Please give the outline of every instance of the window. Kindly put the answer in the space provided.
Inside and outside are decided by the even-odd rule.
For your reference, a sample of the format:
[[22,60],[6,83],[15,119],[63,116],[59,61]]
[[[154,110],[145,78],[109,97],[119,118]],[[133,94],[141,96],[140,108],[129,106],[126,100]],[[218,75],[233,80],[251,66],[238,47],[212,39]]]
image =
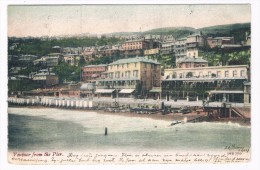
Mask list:
[[146,76],[147,72],[145,70],[143,73],[146,78]]
[[221,76],[221,71],[217,71],[217,77],[220,78]]
[[135,64],[135,67],[137,67],[137,63],[133,63]]
[[229,77],[229,71],[225,71],[225,77]]
[[208,71],[208,77],[211,77],[211,71]]
[[120,72],[116,72],[115,74],[115,78],[120,78]]
[[234,70],[233,73],[233,77],[237,77],[237,70]]
[[138,77],[138,70],[134,70],[133,73],[133,77]]
[[240,77],[245,77],[245,70],[241,70],[240,75],[242,76]]

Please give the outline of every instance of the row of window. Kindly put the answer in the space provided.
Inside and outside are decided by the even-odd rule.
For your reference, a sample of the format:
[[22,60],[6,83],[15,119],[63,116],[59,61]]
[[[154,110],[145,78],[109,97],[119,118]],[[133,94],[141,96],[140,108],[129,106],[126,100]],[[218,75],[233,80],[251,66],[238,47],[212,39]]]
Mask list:
[[[125,64],[120,64],[114,65],[110,65],[109,68],[111,71],[113,68],[120,69],[125,68],[129,68],[129,63]],[[137,63],[134,63],[134,66],[137,67]]]
[[131,71],[120,72],[118,71],[114,73],[108,73],[108,77],[112,79],[115,78],[138,78],[139,71],[137,70],[133,70],[131,74]]
[[129,46],[131,47],[126,47],[124,48],[129,50],[130,48],[130,50],[133,49],[142,49],[142,46]]
[[[113,68],[120,69],[129,68],[129,63],[125,64],[123,64],[111,65],[109,66],[109,70],[112,70]],[[142,66],[142,67],[147,68],[148,64],[147,63],[143,63]],[[151,68],[154,69],[156,69],[156,65],[152,64],[151,63]],[[134,64],[134,68],[137,68],[137,61],[136,63],[132,63]]]
[[143,43],[141,42],[131,42],[133,43],[129,43],[123,44],[123,46],[132,45],[139,45]]
[[[212,71],[208,71],[208,74],[207,75],[203,75],[202,71],[201,73],[200,71],[199,74],[197,76],[192,74],[195,74],[191,72],[185,73],[187,74],[183,73],[179,73],[179,78],[195,77],[216,77],[220,78],[222,77],[222,73],[221,71],[217,71],[216,74],[211,72]],[[231,75],[230,75],[230,71],[224,71],[224,76],[225,78],[234,77],[246,77],[246,71],[244,70],[236,71],[238,70],[233,70],[232,72],[231,70]]]

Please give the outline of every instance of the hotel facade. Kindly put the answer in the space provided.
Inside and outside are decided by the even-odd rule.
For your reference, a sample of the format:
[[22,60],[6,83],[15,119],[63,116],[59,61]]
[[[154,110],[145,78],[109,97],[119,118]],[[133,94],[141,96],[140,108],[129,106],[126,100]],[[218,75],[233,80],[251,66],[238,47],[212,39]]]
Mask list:
[[246,65],[231,65],[229,66],[222,66],[202,67],[184,68],[166,69],[165,72],[164,78],[162,81],[163,96],[164,96],[168,99],[172,98],[176,99],[180,98],[189,100],[190,99],[207,99],[212,101],[227,102],[237,102],[241,103],[244,102],[244,83],[249,81],[248,71],[249,67]]
[[147,96],[149,91],[154,87],[160,87],[161,67],[160,63],[154,60],[148,59],[144,57],[137,57],[135,58],[121,59],[107,65],[107,72],[104,73],[106,78],[97,80],[96,83],[96,87],[97,89],[95,93],[100,95],[107,96],[115,97],[115,95],[127,96],[132,95],[138,95]]

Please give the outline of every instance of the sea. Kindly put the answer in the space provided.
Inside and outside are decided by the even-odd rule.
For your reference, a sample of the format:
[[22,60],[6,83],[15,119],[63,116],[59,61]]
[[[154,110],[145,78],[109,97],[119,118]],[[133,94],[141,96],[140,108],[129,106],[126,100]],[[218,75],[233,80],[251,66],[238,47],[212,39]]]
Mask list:
[[[11,108],[8,108],[8,149],[11,151],[16,150],[20,151],[51,150],[59,150],[90,151],[94,150],[103,151],[116,150],[129,151],[155,151],[199,150],[203,151],[212,150],[222,150],[229,146],[234,146],[250,148],[251,144],[251,130],[250,126],[244,126],[234,123],[219,123],[207,122],[178,124],[171,127],[171,121],[157,120],[149,118],[131,117],[122,115],[102,114],[93,111],[65,110],[54,108]],[[107,135],[105,135],[105,128],[107,128]]]

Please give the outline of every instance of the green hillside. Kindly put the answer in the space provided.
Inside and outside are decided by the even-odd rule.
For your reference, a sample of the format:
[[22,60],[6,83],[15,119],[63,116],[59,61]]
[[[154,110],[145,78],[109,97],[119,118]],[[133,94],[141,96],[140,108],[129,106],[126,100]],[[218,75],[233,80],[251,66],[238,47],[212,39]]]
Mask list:
[[191,27],[170,27],[160,28],[149,30],[144,32],[144,34],[153,34],[168,35],[172,35],[176,38],[181,38],[186,36],[190,34],[188,33],[192,33],[202,31],[203,34],[209,36],[234,36],[236,42],[239,42],[245,40],[245,34],[246,32],[250,33],[251,31],[251,23],[235,23],[237,24],[219,25],[213,26],[196,29]]
[[198,31],[202,31],[203,33],[204,34],[210,36],[234,36],[236,42],[239,42],[245,40],[246,32],[250,33],[251,31],[251,23],[236,23],[238,24],[220,25],[214,26],[197,29]]
[[151,34],[168,35],[172,35],[176,38],[181,38],[186,36],[190,34],[188,33],[193,33],[197,30],[196,29],[189,27],[166,27],[164,28],[160,28],[149,30],[144,32],[144,34]]

